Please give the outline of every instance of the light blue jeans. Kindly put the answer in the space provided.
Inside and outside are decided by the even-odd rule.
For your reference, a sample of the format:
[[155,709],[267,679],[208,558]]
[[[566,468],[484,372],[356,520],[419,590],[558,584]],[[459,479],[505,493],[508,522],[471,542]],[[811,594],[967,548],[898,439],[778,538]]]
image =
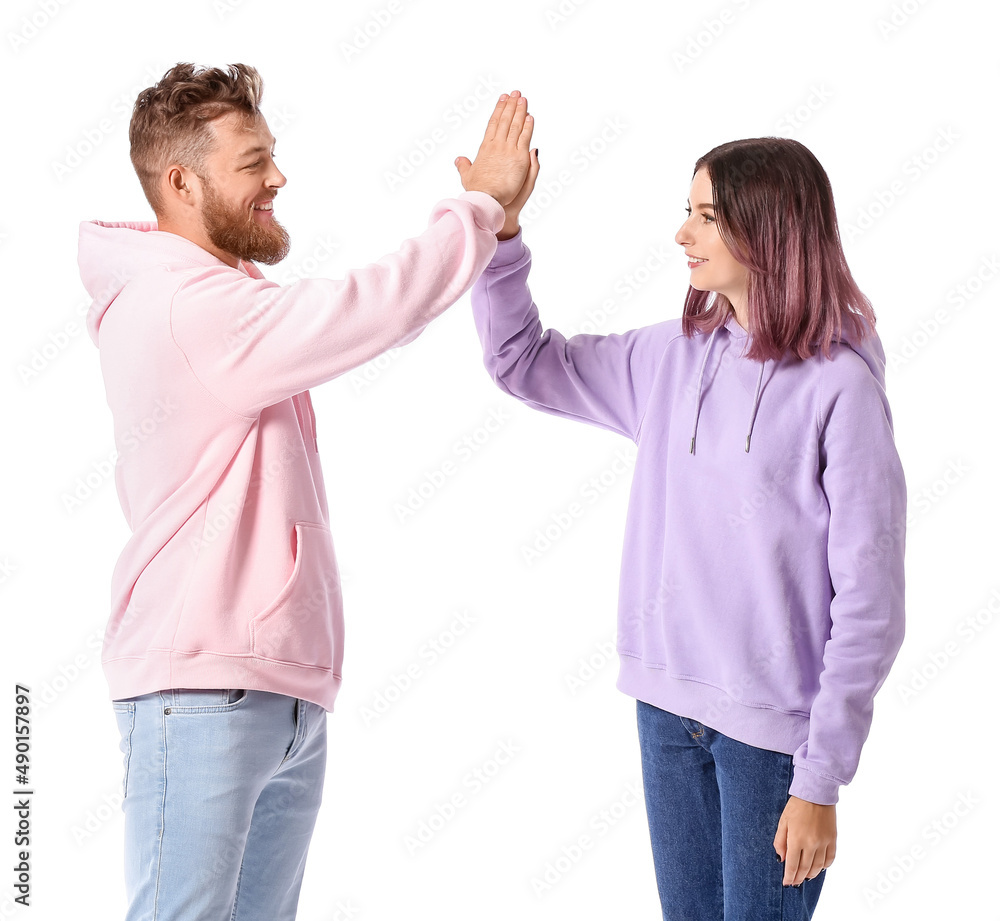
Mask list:
[[172,689],[113,702],[124,757],[125,873],[129,921],[290,921],[295,917],[307,852],[321,800],[326,761],[326,711],[317,704],[263,691]]

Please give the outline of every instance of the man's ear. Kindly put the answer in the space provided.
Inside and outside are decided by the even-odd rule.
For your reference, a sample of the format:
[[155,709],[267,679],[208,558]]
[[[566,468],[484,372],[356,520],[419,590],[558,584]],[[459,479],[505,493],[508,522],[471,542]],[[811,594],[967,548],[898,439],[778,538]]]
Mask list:
[[180,205],[193,205],[196,201],[201,189],[197,177],[189,168],[180,165],[174,164],[168,167],[165,179],[165,192],[171,202]]

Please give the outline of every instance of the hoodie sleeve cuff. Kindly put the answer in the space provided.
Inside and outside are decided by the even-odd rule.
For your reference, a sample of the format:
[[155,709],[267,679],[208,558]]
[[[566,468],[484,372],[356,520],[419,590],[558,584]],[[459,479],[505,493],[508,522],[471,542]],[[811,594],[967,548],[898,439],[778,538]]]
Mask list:
[[458,198],[476,205],[476,222],[485,229],[495,234],[501,230],[505,219],[504,208],[490,195],[481,191],[467,191],[460,194]]
[[498,240],[495,253],[491,260],[487,270],[511,266],[521,261],[527,251],[522,238],[522,228],[519,228],[515,236],[505,240]]
[[838,781],[813,773],[801,767],[795,767],[793,771],[793,778],[789,788],[789,795],[795,796],[806,801],[824,805],[833,805],[839,801],[839,789],[841,785]]

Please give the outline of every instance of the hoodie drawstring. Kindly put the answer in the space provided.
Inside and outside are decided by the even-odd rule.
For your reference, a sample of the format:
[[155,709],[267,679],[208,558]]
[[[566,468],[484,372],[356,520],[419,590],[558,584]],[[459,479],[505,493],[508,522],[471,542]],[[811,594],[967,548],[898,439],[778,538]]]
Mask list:
[[[718,325],[712,332],[707,343],[699,375],[695,415],[690,447],[690,453],[695,454],[696,438],[701,405],[704,373],[714,340],[719,328]],[[745,451],[749,454],[752,431],[759,405],[765,362],[761,362],[760,369],[745,442]]]
[[751,414],[747,433],[745,450],[748,454],[750,450],[750,441],[753,427],[759,404],[759,400],[763,374],[764,370],[764,362],[761,362],[761,366],[759,375]]
[[697,429],[701,403],[703,378],[709,355],[717,332],[719,328],[717,325],[712,332],[706,347],[705,353],[701,367],[698,382],[698,390],[696,400],[696,410],[690,448],[690,453],[694,454]]

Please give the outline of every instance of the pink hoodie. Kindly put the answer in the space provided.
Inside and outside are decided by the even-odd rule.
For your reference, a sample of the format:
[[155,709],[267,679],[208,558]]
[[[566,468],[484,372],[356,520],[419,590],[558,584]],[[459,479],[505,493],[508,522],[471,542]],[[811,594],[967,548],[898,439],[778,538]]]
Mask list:
[[248,688],[305,698],[332,711],[341,678],[343,627],[341,594],[309,390],[417,336],[428,323],[469,290],[493,255],[504,217],[502,206],[484,192],[467,192],[436,204],[427,230],[394,253],[338,279],[307,279],[283,287],[266,280],[251,262],[234,269],[186,238],[157,230],[155,223],[82,223],[78,264],[92,301],[87,328],[97,346],[115,428],[117,492],[132,535],[119,558],[112,579],[111,615],[104,641],[103,662],[112,700],[170,688]]

